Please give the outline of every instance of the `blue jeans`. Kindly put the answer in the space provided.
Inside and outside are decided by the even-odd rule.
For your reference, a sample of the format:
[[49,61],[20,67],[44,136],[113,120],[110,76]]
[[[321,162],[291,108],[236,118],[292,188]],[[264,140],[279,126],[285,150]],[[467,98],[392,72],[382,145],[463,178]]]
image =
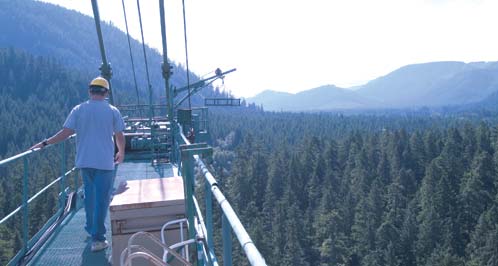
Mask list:
[[85,230],[89,233],[92,238],[92,241],[102,241],[106,240],[105,234],[106,230],[104,223],[108,211],[115,175],[115,170],[104,170],[89,168],[82,168],[80,169],[84,184],[84,196],[85,194],[84,204],[86,215],[86,223]]

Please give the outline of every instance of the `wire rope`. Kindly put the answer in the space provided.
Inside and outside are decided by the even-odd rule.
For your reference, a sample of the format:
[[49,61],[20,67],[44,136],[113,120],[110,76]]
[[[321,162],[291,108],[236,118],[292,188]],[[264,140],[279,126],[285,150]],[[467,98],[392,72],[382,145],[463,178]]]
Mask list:
[[152,106],[152,87],[150,81],[149,71],[147,58],[144,39],[143,28],[141,12],[139,0],[137,0],[137,7],[138,11],[140,28],[141,32],[142,46],[144,57],[144,58],[146,73],[147,80],[149,92],[149,98],[150,112],[151,118],[154,116],[153,111],[154,113]]
[[[128,43],[129,49],[130,58],[132,67],[133,76],[136,93],[137,99],[137,105],[140,105],[140,100],[138,86],[136,76],[134,61],[132,52],[130,38],[127,20],[126,10],[124,0],[122,0],[123,13],[124,17]],[[139,109],[139,112],[141,116],[141,109]]]
[[187,36],[186,19],[185,4],[185,0],[182,0],[183,16],[184,36],[185,51],[186,63],[187,86],[188,96],[188,103],[189,109],[191,109],[191,105],[190,86],[189,67],[188,53]]

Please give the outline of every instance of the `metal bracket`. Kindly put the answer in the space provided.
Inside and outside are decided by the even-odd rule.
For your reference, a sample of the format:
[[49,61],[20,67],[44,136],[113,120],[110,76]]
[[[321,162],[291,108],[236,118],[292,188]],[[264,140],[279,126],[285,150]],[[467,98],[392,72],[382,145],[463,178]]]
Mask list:
[[190,157],[194,155],[211,156],[213,152],[213,151],[212,147],[208,146],[207,143],[196,143],[192,144],[188,144],[180,145],[180,149],[182,157],[182,160],[188,159],[188,157]]
[[124,230],[123,230],[125,223],[126,225],[126,220],[116,220],[117,228],[117,230],[116,230],[118,234],[122,234]]
[[168,63],[164,63],[164,61],[161,66],[163,78],[166,79],[168,79],[173,73],[172,69],[173,69],[172,65],[167,62]]

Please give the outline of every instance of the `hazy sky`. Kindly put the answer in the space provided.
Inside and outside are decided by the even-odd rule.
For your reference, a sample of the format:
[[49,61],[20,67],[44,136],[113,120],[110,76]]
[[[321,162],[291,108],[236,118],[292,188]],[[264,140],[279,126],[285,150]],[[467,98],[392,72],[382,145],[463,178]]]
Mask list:
[[[458,61],[498,61],[498,1],[493,0],[320,0],[185,0],[186,8],[190,69],[199,75],[206,75],[218,67],[224,70],[237,67],[237,72],[228,75],[224,85],[236,95],[247,97],[268,89],[280,91],[297,92],[328,84],[344,87],[359,85],[408,64],[447,60]],[[168,55],[174,62],[185,64],[181,0],[165,0],[167,21]],[[159,49],[161,45],[158,4],[157,0],[141,0],[141,6],[144,22],[146,43]],[[113,23],[124,30],[124,21],[121,0],[100,0],[99,5],[102,19]],[[91,0],[43,0],[64,6],[92,16]],[[136,0],[125,0],[131,34],[140,40]]]

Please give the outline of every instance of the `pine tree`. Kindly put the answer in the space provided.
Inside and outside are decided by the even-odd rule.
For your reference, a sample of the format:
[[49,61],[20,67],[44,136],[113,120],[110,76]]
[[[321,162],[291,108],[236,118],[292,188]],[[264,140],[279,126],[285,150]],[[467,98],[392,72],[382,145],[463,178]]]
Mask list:
[[249,196],[250,200],[255,202],[258,209],[262,208],[264,196],[263,193],[265,190],[268,179],[268,174],[267,155],[263,151],[261,145],[256,145],[253,150],[250,158],[248,163],[249,163],[248,171],[246,173],[247,183],[252,184],[248,187],[251,191]]
[[400,252],[399,256],[400,260],[400,265],[409,266],[415,266],[416,265],[415,243],[417,243],[418,225],[416,215],[417,217],[417,212],[416,207],[418,203],[415,197],[408,205],[405,211],[403,225],[402,225],[399,238],[400,238]]
[[352,227],[352,240],[354,241],[356,248],[356,253],[359,258],[364,258],[368,253],[377,249],[376,244],[376,229],[380,226],[383,210],[383,204],[381,183],[376,178],[368,195],[361,199],[357,206],[355,214],[354,223]]
[[485,211],[492,202],[494,170],[491,156],[486,152],[480,152],[474,159],[472,163],[472,169],[468,172],[466,174],[463,181],[459,201],[461,202],[462,210],[459,214],[458,219],[462,227],[462,237],[466,244],[470,239],[470,235],[476,224],[480,215]]
[[427,258],[441,242],[443,230],[443,221],[444,215],[443,211],[442,192],[439,184],[441,177],[445,174],[437,158],[431,162],[428,168],[427,173],[423,180],[420,190],[420,211],[417,218],[419,225],[418,239],[416,243],[416,249],[417,265],[424,265]]
[[284,242],[284,251],[281,255],[281,265],[287,265],[304,266],[311,265],[305,259],[305,255],[303,247],[300,240],[303,236],[301,231],[302,225],[299,220],[300,215],[301,213],[299,209],[296,204],[292,204],[289,208],[287,216],[286,227],[286,238]]
[[417,131],[411,135],[409,142],[409,149],[411,153],[410,157],[413,159],[409,162],[409,169],[412,169],[415,175],[415,179],[416,179],[418,184],[422,180],[425,170],[425,166],[427,162],[426,150],[425,151],[421,134]]
[[462,134],[463,148],[464,146],[463,157],[463,161],[465,165],[465,169],[466,168],[470,167],[476,151],[477,150],[476,137],[475,127],[471,124],[470,123],[466,123],[463,127]]
[[277,265],[281,263],[283,254],[284,254],[287,235],[286,220],[287,222],[286,214],[287,206],[284,202],[278,201],[276,204],[274,214],[271,222],[272,226],[272,230],[269,232],[269,236],[271,239],[272,252],[268,253],[272,255],[265,257],[267,261],[268,265]]
[[469,258],[468,264],[469,266],[486,265],[497,265],[497,242],[496,238],[498,235],[498,198],[496,198],[492,206],[480,216],[474,231],[471,236],[471,240],[466,250]]
[[7,265],[7,264],[14,255],[14,252],[13,237],[8,228],[3,225],[0,225],[0,264],[3,265]]

